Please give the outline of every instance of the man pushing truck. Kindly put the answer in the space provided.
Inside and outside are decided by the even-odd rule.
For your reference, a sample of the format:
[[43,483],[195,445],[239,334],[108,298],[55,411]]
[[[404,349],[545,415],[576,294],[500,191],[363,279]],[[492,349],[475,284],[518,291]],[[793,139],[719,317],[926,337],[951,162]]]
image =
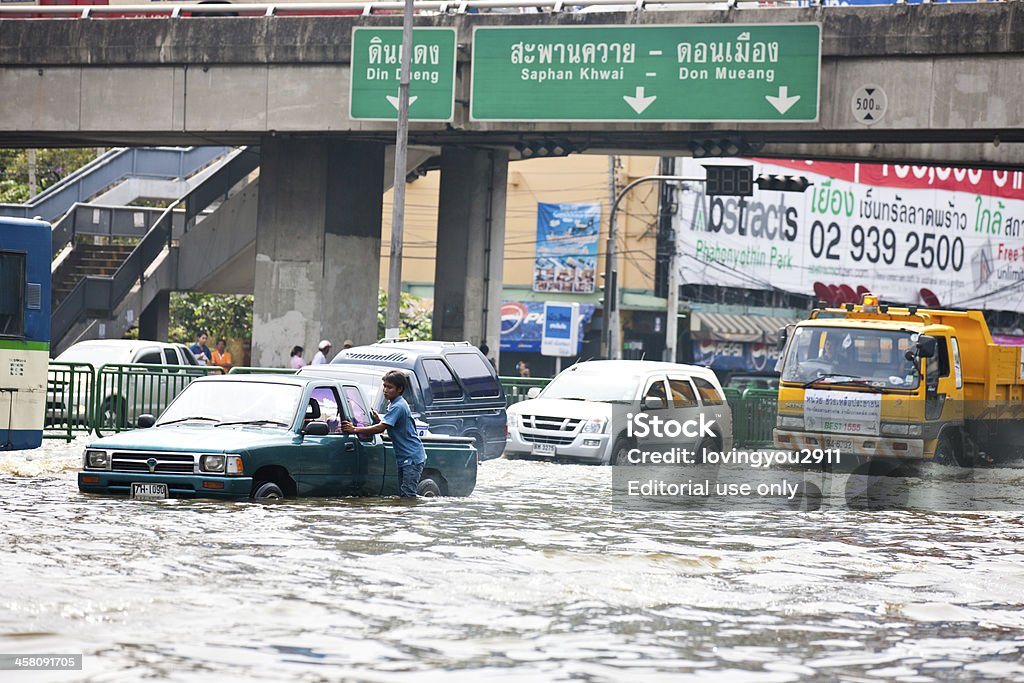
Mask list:
[[832,449],[857,459],[931,460],[946,465],[974,466],[1024,456],[1024,370],[1020,347],[995,345],[981,311],[957,311],[881,305],[877,296],[865,294],[862,303],[818,310],[784,333],[775,445],[789,449]]

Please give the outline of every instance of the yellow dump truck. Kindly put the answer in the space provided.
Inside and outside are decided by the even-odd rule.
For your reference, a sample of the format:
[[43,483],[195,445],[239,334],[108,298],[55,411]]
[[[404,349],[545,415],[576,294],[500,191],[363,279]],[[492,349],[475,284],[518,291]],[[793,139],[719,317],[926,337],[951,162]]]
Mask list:
[[839,451],[841,458],[923,460],[967,466],[1024,456],[1024,370],[1020,347],[995,345],[981,311],[956,311],[880,305],[878,297],[867,294],[861,303],[817,310],[781,335],[783,349],[775,442],[779,448]]

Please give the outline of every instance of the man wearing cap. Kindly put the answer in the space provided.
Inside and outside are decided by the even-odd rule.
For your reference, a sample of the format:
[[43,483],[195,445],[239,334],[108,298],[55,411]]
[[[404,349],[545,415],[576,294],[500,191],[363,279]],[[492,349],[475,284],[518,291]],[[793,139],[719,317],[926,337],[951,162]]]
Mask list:
[[332,347],[331,341],[324,339],[319,342],[318,351],[314,356],[310,364],[313,365],[325,364],[328,362],[327,355],[330,351]]

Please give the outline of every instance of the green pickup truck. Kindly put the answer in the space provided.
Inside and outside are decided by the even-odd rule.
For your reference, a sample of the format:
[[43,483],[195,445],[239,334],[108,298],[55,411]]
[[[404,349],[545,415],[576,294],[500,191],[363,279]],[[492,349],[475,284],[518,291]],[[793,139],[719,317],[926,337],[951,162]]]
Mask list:
[[[356,383],[313,377],[268,374],[202,378],[187,386],[157,420],[145,414],[138,419],[138,429],[102,438],[86,446],[78,486],[83,493],[126,495],[136,499],[201,498],[266,500],[297,497],[394,496],[399,494],[399,474],[390,442],[380,436],[362,437],[341,433],[340,422],[347,419],[360,426],[373,422],[365,395]],[[427,458],[418,493],[424,496],[469,496],[475,487],[479,456],[468,438],[426,436],[424,442]]]

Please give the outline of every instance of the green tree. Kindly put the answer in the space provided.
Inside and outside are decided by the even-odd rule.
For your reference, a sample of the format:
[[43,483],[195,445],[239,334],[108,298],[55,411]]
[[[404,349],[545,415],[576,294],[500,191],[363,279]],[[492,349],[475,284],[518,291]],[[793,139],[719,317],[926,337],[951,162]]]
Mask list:
[[187,292],[173,292],[170,299],[169,341],[191,345],[200,330],[205,330],[211,338],[210,346],[219,337],[241,341],[245,344],[251,343],[253,314],[253,295],[228,295]]
[[[36,149],[36,164],[37,192],[46,189],[91,161],[96,157],[96,148],[53,148],[55,149]],[[0,202],[21,203],[30,199],[28,151],[23,149],[0,150]]]
[[[400,337],[415,340],[429,340],[432,336],[432,310],[423,299],[402,291],[400,301]],[[383,338],[385,334],[385,328],[387,305],[387,293],[383,290],[379,290],[378,301],[377,332],[378,338]]]

